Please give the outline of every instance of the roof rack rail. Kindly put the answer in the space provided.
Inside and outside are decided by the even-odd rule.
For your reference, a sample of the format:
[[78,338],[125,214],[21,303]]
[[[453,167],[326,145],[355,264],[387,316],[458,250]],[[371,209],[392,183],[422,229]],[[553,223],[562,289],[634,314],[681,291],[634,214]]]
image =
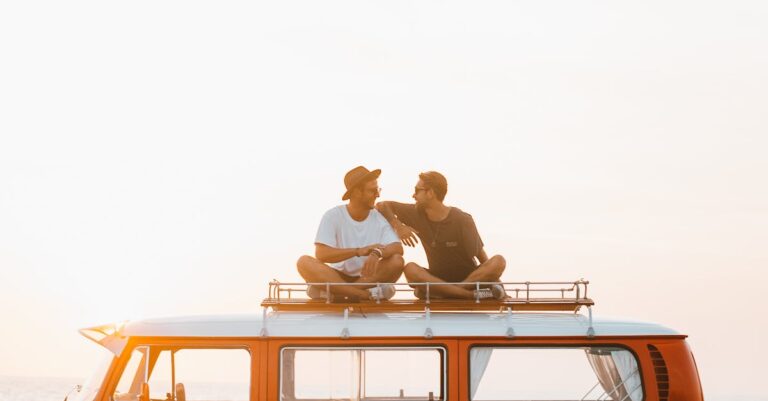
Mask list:
[[[430,311],[471,312],[552,311],[567,311],[578,312],[583,305],[591,309],[595,302],[588,297],[588,281],[582,279],[575,281],[551,282],[504,282],[440,283],[393,283],[397,293],[392,299],[379,301],[367,300],[351,300],[344,298],[310,299],[305,295],[310,285],[322,287],[327,293],[332,293],[335,287],[361,285],[356,283],[284,283],[274,280],[269,283],[269,296],[261,302],[261,306],[276,311],[346,311],[385,312]],[[506,297],[499,299],[452,299],[440,298],[430,295],[430,288],[451,284],[472,285],[478,288],[485,288],[491,285],[501,285],[506,293]],[[426,294],[420,299],[415,297],[414,288],[423,288],[422,294]],[[388,283],[370,283],[375,286]]]

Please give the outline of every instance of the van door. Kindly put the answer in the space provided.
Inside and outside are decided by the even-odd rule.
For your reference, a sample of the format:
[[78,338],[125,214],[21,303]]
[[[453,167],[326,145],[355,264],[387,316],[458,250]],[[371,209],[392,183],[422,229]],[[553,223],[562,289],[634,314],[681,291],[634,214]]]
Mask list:
[[223,342],[214,343],[198,342],[170,342],[166,340],[150,344],[140,344],[132,348],[121,367],[120,373],[108,394],[107,400],[120,401],[201,401],[225,399],[235,401],[256,401],[258,384],[254,379],[254,369],[259,369],[258,350],[246,345],[237,346]]

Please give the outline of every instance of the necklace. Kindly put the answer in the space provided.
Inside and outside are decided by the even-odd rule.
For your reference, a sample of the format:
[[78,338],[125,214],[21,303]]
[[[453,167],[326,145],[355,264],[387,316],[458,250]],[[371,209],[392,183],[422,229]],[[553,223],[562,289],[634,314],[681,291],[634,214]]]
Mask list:
[[[441,223],[439,222],[435,222],[437,223],[430,222],[430,224],[428,224],[430,231],[432,235],[431,247],[434,248],[437,246],[437,237],[439,233],[441,227]],[[436,225],[436,229],[433,230],[433,224]]]
[[431,221],[425,212],[425,217],[427,221],[427,226],[432,236],[431,247],[436,248],[438,243],[437,238],[440,232],[441,227],[447,218],[450,213],[451,209],[449,207],[448,212],[442,219],[438,221]]

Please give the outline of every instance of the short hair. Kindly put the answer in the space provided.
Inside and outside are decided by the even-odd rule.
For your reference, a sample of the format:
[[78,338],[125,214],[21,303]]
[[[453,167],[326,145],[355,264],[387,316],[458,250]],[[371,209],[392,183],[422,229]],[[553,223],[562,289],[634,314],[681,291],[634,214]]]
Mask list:
[[446,178],[441,174],[435,171],[428,171],[428,172],[419,173],[419,177],[424,183],[428,188],[432,189],[438,199],[442,202],[444,199],[447,193],[448,186]]

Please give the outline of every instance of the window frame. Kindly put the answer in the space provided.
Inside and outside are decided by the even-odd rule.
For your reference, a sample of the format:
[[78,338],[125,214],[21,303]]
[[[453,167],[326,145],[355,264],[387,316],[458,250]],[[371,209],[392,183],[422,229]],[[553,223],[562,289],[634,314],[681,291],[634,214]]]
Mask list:
[[[258,350],[253,350],[253,344],[243,343],[244,342],[231,343],[227,341],[225,344],[218,339],[209,345],[202,341],[191,341],[186,344],[184,340],[176,341],[169,339],[169,341],[145,341],[137,340],[135,343],[127,345],[111,369],[109,375],[109,385],[105,387],[104,399],[108,401],[113,401],[114,393],[131,358],[133,351],[142,347],[148,347],[151,355],[154,349],[158,352],[167,351],[176,351],[186,349],[223,350],[243,350],[247,352],[249,360],[248,369],[248,377],[249,381],[248,392],[248,401],[256,401],[258,397],[254,398],[253,395],[257,385],[258,378],[254,377],[254,364],[260,361],[254,361],[254,355],[259,355]],[[151,373],[147,372],[148,375],[147,382]],[[154,371],[154,365],[151,370]]]
[[553,349],[577,349],[587,347],[604,347],[619,348],[630,352],[633,356],[638,366],[638,371],[640,378],[643,395],[642,401],[647,401],[648,387],[645,378],[645,372],[641,359],[635,350],[631,347],[625,344],[617,343],[583,343],[561,344],[512,344],[486,343],[479,342],[471,343],[467,348],[466,361],[467,359],[467,372],[465,376],[467,401],[476,401],[471,396],[471,389],[469,383],[471,383],[471,353],[473,348],[489,348],[500,349],[515,348],[522,349],[526,348]]
[[[277,359],[279,369],[278,374],[278,398],[283,394],[283,354],[285,350],[385,350],[411,350],[418,349],[439,351],[441,365],[440,386],[441,394],[434,399],[437,401],[448,401],[449,379],[449,354],[447,346],[444,344],[427,345],[423,344],[403,344],[381,345],[371,344],[349,345],[308,345],[290,344],[279,347],[278,361]],[[281,397],[276,401],[282,401]],[[300,401],[300,398],[295,401]]]

